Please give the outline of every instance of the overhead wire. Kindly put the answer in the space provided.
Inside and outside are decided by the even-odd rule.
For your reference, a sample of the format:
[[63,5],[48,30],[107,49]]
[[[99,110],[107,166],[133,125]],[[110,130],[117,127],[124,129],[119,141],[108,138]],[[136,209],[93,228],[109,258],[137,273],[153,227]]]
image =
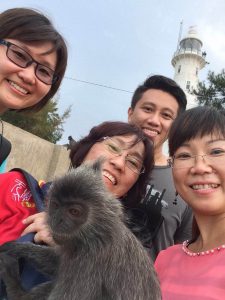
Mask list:
[[66,76],[63,78],[79,82],[86,83],[86,84],[93,85],[101,87],[110,89],[124,92],[130,93],[132,94],[133,92],[123,89],[119,88],[117,88],[110,86],[97,83],[83,80],[78,79]]

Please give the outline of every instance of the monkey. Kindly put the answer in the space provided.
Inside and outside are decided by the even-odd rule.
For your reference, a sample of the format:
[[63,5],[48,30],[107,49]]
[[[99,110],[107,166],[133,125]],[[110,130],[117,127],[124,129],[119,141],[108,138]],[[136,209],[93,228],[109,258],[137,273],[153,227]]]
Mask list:
[[[125,217],[121,203],[106,189],[102,179],[101,170],[102,161],[98,160],[91,164],[85,163],[52,183],[47,196],[48,202],[48,221],[56,247],[51,247],[26,243],[8,242],[0,247],[0,275],[6,286],[8,296],[10,300],[102,300],[161,300],[161,294],[159,282],[150,256],[125,223]],[[46,274],[53,275],[53,280],[40,284],[28,291],[22,289],[18,272],[14,271],[17,258],[25,257],[33,262],[37,269]]]

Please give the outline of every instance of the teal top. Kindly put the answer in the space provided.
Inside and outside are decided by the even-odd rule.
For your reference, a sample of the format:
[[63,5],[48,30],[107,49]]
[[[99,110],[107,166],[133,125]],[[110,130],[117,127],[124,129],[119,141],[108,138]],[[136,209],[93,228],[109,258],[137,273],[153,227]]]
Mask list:
[[0,173],[4,173],[5,172],[6,164],[6,160],[4,160],[2,164],[0,166]]

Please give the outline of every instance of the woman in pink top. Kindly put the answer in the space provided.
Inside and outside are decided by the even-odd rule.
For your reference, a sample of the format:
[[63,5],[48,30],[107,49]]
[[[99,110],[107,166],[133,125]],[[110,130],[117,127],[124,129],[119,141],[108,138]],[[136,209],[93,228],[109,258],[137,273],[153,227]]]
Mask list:
[[192,109],[188,110],[175,120],[170,131],[169,142],[169,150],[171,158],[170,162],[173,169],[173,175],[175,184],[177,191],[186,202],[192,207],[194,215],[193,226],[193,236],[192,240],[184,242],[183,245],[177,245],[170,247],[166,250],[160,252],[155,264],[161,284],[163,300],[220,300],[225,299],[225,112],[207,107],[197,107]]

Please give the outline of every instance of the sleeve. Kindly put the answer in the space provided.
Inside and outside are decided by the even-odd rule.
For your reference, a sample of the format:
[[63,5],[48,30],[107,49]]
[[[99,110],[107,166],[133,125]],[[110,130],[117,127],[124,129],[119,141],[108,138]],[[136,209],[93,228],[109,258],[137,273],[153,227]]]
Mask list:
[[31,215],[37,212],[33,198],[24,176],[19,172],[12,171],[0,175],[0,244],[4,243],[8,241],[17,239],[21,234],[25,228],[25,226],[22,222],[22,220]]
[[186,240],[190,240],[192,236],[192,228],[193,216],[191,208],[187,205],[185,210],[182,216],[181,224],[180,225],[176,231],[174,239],[175,244],[177,244],[181,243]]

